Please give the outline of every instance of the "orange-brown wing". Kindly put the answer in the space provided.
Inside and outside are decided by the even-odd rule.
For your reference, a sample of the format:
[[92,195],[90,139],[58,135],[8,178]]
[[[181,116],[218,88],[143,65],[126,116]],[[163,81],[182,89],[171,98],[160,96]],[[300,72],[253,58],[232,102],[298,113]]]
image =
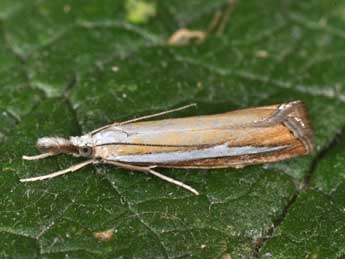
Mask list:
[[[116,128],[111,128],[97,133],[98,143],[96,150],[97,155],[104,158],[130,163],[145,164],[153,164],[170,167],[199,167],[203,168],[218,167],[228,167],[254,163],[270,162],[289,158],[294,156],[311,152],[313,148],[312,141],[312,134],[305,107],[300,101],[285,104],[240,110],[217,115],[202,116],[154,121],[133,123]],[[113,132],[115,137],[111,137]]]

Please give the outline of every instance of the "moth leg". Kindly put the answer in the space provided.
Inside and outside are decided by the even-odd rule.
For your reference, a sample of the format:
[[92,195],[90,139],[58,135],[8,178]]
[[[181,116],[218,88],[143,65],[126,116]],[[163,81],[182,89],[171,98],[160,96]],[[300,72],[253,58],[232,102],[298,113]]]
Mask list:
[[198,194],[200,193],[193,188],[192,187],[174,179],[161,174],[151,169],[154,167],[157,167],[155,166],[150,166],[148,167],[131,165],[131,164],[122,163],[114,161],[106,160],[102,160],[103,163],[109,164],[126,169],[134,171],[138,171],[151,174],[157,177],[170,183],[174,184],[183,188],[191,192],[196,195],[200,195]]
[[48,157],[57,155],[57,153],[51,152],[46,152],[48,153],[43,153],[38,155],[28,156],[23,155],[22,158],[22,159],[27,160],[38,160],[43,159]]
[[90,164],[92,164],[99,163],[97,162],[99,161],[91,159],[93,160],[88,160],[74,165],[66,169],[61,170],[50,174],[36,177],[27,178],[23,179],[20,179],[20,182],[30,182],[43,180],[53,178],[67,173],[76,171]]

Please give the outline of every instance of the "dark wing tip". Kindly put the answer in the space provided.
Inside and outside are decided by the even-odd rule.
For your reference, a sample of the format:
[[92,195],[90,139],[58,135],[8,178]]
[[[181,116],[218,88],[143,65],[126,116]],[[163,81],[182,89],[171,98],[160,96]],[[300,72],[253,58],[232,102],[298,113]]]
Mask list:
[[313,132],[306,105],[302,101],[298,100],[299,101],[293,101],[279,106],[278,109],[282,110],[282,114],[284,114],[283,124],[290,129],[293,133],[304,145],[306,149],[306,153],[310,153],[314,150],[313,139]]

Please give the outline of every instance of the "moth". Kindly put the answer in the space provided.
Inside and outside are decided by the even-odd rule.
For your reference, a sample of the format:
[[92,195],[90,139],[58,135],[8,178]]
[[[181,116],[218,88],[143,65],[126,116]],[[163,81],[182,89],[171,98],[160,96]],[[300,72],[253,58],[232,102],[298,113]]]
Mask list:
[[37,160],[64,153],[79,157],[84,157],[89,159],[66,169],[42,176],[34,177],[20,180],[22,183],[47,179],[78,170],[90,164],[108,164],[129,170],[142,172],[150,174],[181,187],[197,195],[198,191],[184,183],[161,174],[153,169],[157,167],[210,169],[215,168],[240,168],[253,164],[274,162],[313,152],[313,134],[307,113],[306,106],[300,100],[287,103],[232,111],[221,114],[149,121],[144,120],[195,106],[194,104],[122,122],[115,122],[97,129],[84,135],[71,137],[67,139],[59,137],[48,137],[38,138],[37,147],[41,154],[33,156],[22,156],[27,160]]

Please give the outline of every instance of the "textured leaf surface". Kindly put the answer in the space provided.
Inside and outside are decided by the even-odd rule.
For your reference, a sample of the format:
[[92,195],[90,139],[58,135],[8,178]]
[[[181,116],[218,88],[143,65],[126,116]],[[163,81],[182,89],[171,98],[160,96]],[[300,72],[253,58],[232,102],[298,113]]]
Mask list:
[[[204,31],[217,10],[225,10],[228,0],[161,1],[138,0],[114,1],[109,0],[27,1],[1,0],[0,5],[0,165],[0,257],[17,258],[118,258],[299,258],[345,258],[345,202],[345,147],[343,133],[345,122],[344,52],[345,42],[345,4],[341,1],[292,1],[287,0],[243,1],[238,0],[223,34],[211,34],[202,44],[173,47],[166,44],[170,35],[182,27]],[[79,135],[113,121],[119,121],[168,109],[193,102],[199,103],[197,108],[170,115],[172,117],[223,112],[240,108],[285,102],[302,99],[308,106],[315,131],[316,152],[312,155],[274,164],[253,166],[244,169],[200,170],[183,170],[163,169],[159,171],[191,185],[202,193],[199,197],[149,176],[107,166],[92,166],[54,180],[24,184],[18,182],[20,178],[45,174],[67,167],[83,159],[61,156],[39,161],[22,161],[22,154],[35,154],[35,142],[38,137]],[[94,235],[102,230],[113,234],[110,240],[102,241]]]

